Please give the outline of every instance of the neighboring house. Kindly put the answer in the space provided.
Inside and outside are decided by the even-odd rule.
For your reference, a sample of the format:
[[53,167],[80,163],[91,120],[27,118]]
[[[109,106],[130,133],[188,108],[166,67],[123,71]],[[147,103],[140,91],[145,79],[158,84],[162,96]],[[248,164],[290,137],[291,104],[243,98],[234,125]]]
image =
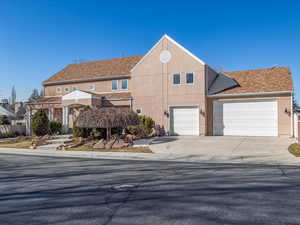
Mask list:
[[0,117],[3,116],[5,116],[10,118],[14,118],[17,116],[15,114],[4,107],[0,105]]
[[45,97],[30,104],[32,110],[40,108],[47,110],[50,119],[62,119],[65,127],[72,127],[72,118],[70,114],[71,109],[79,105],[129,107],[138,113],[152,117],[156,123],[164,126],[165,130],[173,135],[231,135],[254,136],[277,136],[284,135],[293,136],[293,126],[292,105],[293,87],[290,69],[285,67],[231,72],[218,72],[166,35],[164,35],[150,50],[147,54],[143,55],[118,58],[69,65],[51,77],[43,82]]

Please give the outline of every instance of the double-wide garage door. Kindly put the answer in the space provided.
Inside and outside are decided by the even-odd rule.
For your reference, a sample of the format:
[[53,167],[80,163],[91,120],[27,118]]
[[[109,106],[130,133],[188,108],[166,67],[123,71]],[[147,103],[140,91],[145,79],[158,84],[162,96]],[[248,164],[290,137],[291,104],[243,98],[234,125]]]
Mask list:
[[199,135],[199,111],[198,107],[175,107],[171,109],[171,134],[174,135]]
[[214,135],[225,135],[248,136],[278,136],[278,125],[277,100],[257,100],[255,101],[251,100],[247,101],[215,101],[213,109],[213,129]]

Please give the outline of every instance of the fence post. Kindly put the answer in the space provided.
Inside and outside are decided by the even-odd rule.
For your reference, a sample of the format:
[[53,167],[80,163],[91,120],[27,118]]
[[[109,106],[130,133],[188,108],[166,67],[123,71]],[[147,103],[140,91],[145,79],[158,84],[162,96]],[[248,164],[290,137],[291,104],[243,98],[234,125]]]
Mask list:
[[300,141],[300,115],[297,115],[296,119],[297,117],[297,134],[295,134],[295,136],[297,139],[298,144]]

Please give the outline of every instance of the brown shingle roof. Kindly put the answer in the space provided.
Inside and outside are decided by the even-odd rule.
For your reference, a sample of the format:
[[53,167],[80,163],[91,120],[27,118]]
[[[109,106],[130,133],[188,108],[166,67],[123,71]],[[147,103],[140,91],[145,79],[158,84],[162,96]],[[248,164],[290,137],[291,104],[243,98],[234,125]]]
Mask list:
[[81,63],[77,64],[71,64],[67,66],[63,69],[45,81],[44,80],[44,84],[55,82],[72,81],[76,80],[93,79],[100,78],[105,76],[122,75],[126,75],[130,74],[130,70],[134,67],[143,56],[144,55],[136,55],[138,56],[133,56],[103,60],[98,61]]
[[127,92],[121,93],[121,92],[119,93],[115,93],[101,94],[103,96],[107,99],[111,99],[126,98],[132,98],[131,93]]
[[58,97],[46,97],[40,98],[29,103],[30,104],[44,104],[51,103],[51,104],[55,103],[60,104],[61,102],[61,97],[57,96]]
[[275,67],[273,68],[262,69],[250,70],[241,71],[227,72],[224,73],[229,76],[238,82],[239,86],[237,87],[226,90],[217,94],[237,94],[244,93],[263,92],[286,91],[293,91],[293,85],[290,68],[284,67]]
[[125,92],[109,93],[99,93],[90,91],[80,90],[79,91],[85,92],[87,93],[96,95],[104,97],[107,99],[112,99],[127,98],[132,98],[131,93],[129,92]]

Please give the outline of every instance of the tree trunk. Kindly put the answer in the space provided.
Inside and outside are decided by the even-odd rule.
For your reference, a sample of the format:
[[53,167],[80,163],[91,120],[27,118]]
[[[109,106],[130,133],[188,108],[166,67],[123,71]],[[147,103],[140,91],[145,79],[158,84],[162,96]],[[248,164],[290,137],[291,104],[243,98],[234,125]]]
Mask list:
[[108,142],[111,138],[111,128],[107,128],[107,137],[106,138]]

